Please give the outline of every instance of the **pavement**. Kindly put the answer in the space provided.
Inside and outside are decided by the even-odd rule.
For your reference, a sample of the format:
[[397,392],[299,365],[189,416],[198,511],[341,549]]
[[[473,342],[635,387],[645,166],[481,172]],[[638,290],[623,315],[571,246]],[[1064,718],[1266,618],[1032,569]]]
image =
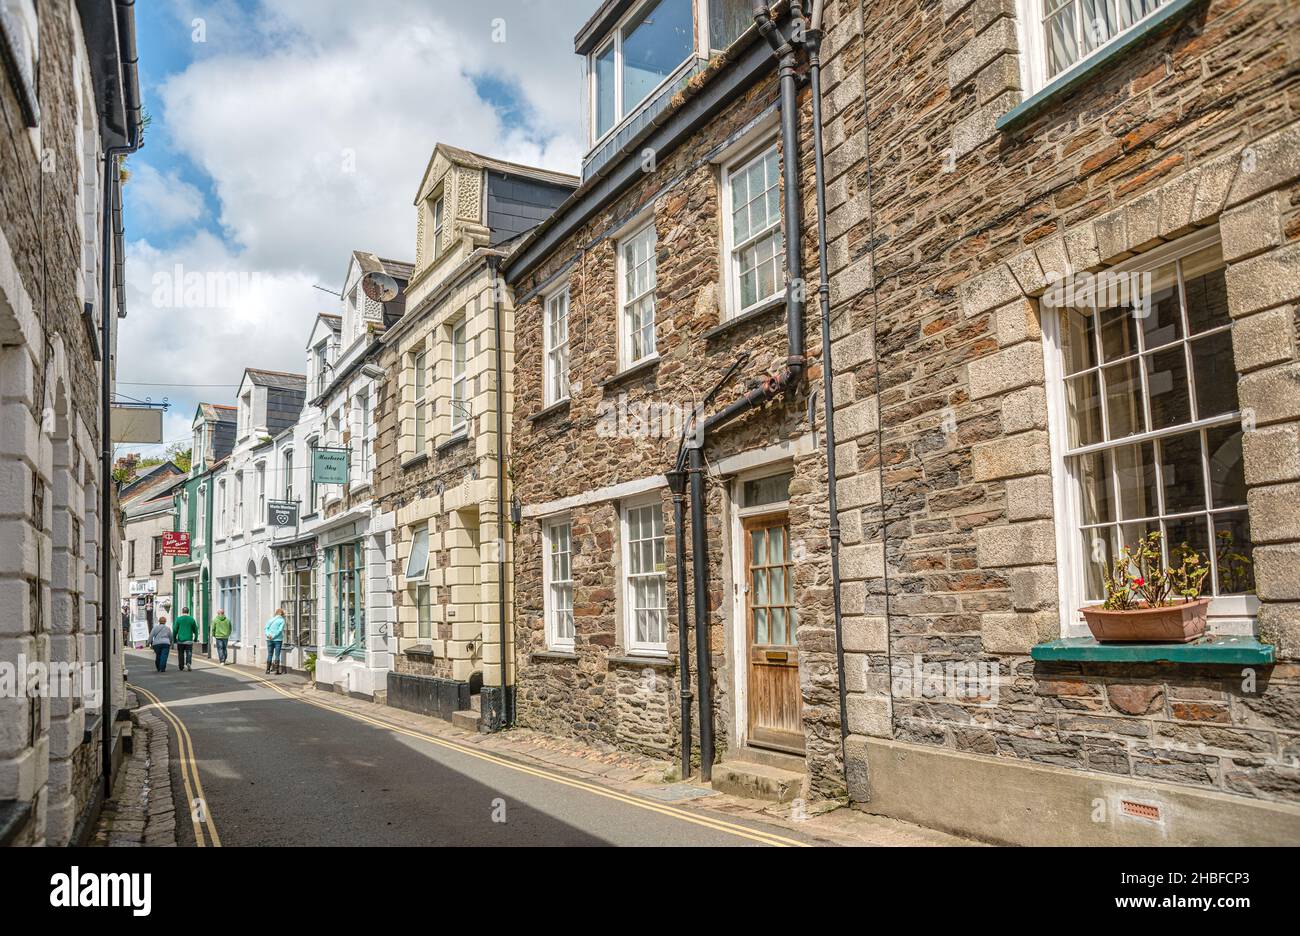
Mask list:
[[[972,843],[933,831],[843,808],[811,815],[783,806],[723,795],[694,782],[670,782],[663,762],[515,729],[490,735],[468,733],[440,720],[317,689],[297,675],[269,677],[250,667],[221,666],[196,657],[193,671],[155,672],[152,653],[128,651],[129,680],[140,701],[136,724],[149,719],[152,759],[143,765],[138,752],[126,769],[126,809],[115,814],[122,831],[113,845],[154,825],[155,837],[140,844],[160,844],[169,819],[179,845],[425,845],[621,845],[660,846],[961,845]],[[158,791],[142,809],[137,788],[161,759],[156,739],[165,736],[175,814]]]

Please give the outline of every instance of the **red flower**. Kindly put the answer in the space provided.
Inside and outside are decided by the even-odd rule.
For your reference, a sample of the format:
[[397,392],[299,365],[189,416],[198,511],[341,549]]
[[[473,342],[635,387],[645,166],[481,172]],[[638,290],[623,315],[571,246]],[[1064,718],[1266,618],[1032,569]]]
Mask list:
[[1141,587],[1145,585],[1145,579],[1138,577],[1134,577],[1133,580],[1134,585]]

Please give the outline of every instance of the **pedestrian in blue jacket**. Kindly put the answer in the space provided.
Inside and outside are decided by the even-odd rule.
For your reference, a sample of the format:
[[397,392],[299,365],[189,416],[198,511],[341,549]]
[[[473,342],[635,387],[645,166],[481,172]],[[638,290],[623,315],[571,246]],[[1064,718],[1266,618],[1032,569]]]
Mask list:
[[267,623],[265,629],[265,635],[267,639],[267,657],[266,674],[274,673],[282,675],[284,671],[281,661],[281,655],[285,626],[285,622],[283,609],[277,608],[273,616]]

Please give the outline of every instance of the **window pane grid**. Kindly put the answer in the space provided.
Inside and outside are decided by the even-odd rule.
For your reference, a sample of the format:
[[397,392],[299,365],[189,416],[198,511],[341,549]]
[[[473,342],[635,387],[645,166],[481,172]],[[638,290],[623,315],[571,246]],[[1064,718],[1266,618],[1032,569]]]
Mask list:
[[572,646],[575,634],[573,610],[573,587],[571,567],[571,526],[565,523],[554,525],[547,530],[546,539],[548,551],[547,560],[547,617],[551,644]]
[[662,647],[666,642],[666,571],[662,513],[658,505],[648,505],[629,510],[627,516],[628,590],[632,629],[633,646]]
[[568,288],[550,298],[547,304],[546,350],[547,392],[546,400],[547,406],[569,397],[569,347],[567,327],[569,300]]
[[[1062,326],[1068,340],[1085,340],[1095,362],[1065,377],[1071,437],[1065,457],[1071,476],[1080,482],[1083,513],[1077,525],[1084,550],[1086,600],[1102,599],[1101,576],[1123,545],[1131,545],[1148,530],[1162,534],[1162,563],[1171,564],[1170,551],[1187,542],[1211,568],[1204,591],[1213,596],[1252,590],[1243,483],[1235,483],[1241,470],[1235,386],[1230,392],[1231,410],[1202,416],[1196,383],[1195,343],[1230,331],[1231,325],[1206,320],[1223,310],[1197,307],[1198,332],[1194,333],[1184,256],[1171,264],[1180,338],[1147,346],[1148,323],[1126,310],[1133,323],[1106,316],[1116,310],[1097,311],[1078,329],[1077,310],[1062,310]],[[1195,278],[1198,284],[1222,278],[1221,258],[1216,268]],[[1107,361],[1107,343],[1114,353],[1116,337],[1127,351]],[[1178,365],[1160,352],[1179,354]],[[1217,350],[1231,356],[1230,342]],[[1086,391],[1094,379],[1096,388],[1091,398]],[[1199,288],[1194,301],[1206,303]]]
[[654,325],[656,273],[655,252],[655,228],[651,224],[628,239],[622,247],[624,270],[624,342],[625,364],[632,364],[653,354],[656,349]]

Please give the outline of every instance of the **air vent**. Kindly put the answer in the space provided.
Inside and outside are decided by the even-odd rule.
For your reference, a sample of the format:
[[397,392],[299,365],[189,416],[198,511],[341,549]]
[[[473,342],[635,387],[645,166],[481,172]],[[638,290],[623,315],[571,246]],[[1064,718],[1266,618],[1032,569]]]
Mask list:
[[1121,800],[1120,805],[1122,813],[1129,816],[1154,822],[1161,822],[1160,808],[1156,805],[1128,800]]

